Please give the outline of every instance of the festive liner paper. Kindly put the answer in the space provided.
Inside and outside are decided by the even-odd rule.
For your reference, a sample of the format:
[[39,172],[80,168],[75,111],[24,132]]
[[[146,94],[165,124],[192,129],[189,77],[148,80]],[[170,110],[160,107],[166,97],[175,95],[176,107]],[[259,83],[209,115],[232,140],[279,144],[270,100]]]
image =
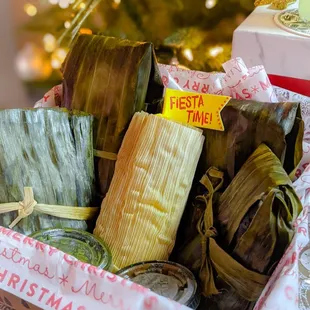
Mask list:
[[115,171],[110,188],[102,204],[94,233],[105,241],[111,250],[114,265],[116,270],[140,262],[154,260],[167,260],[174,246],[177,231],[187,200],[201,152],[204,139],[201,130],[170,121],[159,116],[137,112],[134,116],[127,131],[119,153]]
[[141,286],[103,270],[80,261],[50,246],[8,229],[0,227],[0,289],[8,293],[1,292],[0,296],[5,304],[12,304],[11,308],[3,308],[9,310],[19,310],[24,308],[18,307],[19,300],[12,300],[10,293],[25,301],[23,305],[30,303],[42,309],[67,310],[116,310],[179,310],[188,308],[160,296]]
[[117,154],[128,126],[135,112],[146,110],[157,113],[158,100],[162,98],[163,86],[154,57],[153,44],[136,42],[97,35],[81,35],[76,41],[67,56],[62,68],[64,93],[62,106],[87,112],[95,116],[94,131],[94,142],[95,150],[97,179],[103,196],[108,190],[114,171]]
[[43,98],[36,102],[34,108],[49,108],[60,107],[63,99],[63,88],[62,84],[55,86],[44,95]]
[[70,112],[64,109],[12,109],[0,111],[0,224],[25,234],[29,234],[41,229],[55,227],[73,227],[86,230],[88,225],[84,222],[92,215],[96,215],[98,208],[90,208],[93,197],[94,174],[93,155],[93,141],[92,132],[93,118],[89,114],[77,112]]
[[223,66],[225,73],[209,73],[187,70],[185,70],[176,66],[164,65],[159,64],[159,68],[165,88],[177,89],[185,91],[192,91],[202,93],[208,93],[229,96],[235,99],[244,100],[252,100],[266,102],[278,102],[273,88],[270,82],[267,74],[263,66],[258,66],[248,69],[240,57],[224,63]]

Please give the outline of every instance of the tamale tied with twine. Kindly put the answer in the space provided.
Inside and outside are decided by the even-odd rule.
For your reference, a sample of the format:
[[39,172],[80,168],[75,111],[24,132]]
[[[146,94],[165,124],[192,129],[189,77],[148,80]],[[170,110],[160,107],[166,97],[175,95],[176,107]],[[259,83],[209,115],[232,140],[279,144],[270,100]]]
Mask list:
[[91,113],[95,118],[95,144],[96,167],[102,195],[106,193],[112,178],[117,154],[131,119],[136,111],[148,110],[152,113],[157,111],[157,105],[163,94],[163,87],[156,63],[152,44],[136,42],[97,35],[80,35],[75,42],[63,65],[63,77],[64,95],[63,106]]
[[96,215],[98,208],[90,208],[93,199],[94,179],[92,116],[82,112],[69,112],[64,109],[14,109],[0,111],[0,226],[9,227],[24,234],[29,234],[45,228],[59,228],[68,227],[87,230],[87,225],[85,221]]
[[[294,234],[293,224],[302,209],[301,203],[293,189],[290,179],[284,170],[279,160],[267,146],[262,143],[248,159],[231,183],[221,196],[217,205],[213,203],[214,193],[220,189],[223,181],[223,174],[215,168],[210,168],[201,181],[206,188],[206,193],[195,199],[205,202],[206,209],[203,215],[197,223],[197,236],[179,252],[178,261],[198,274],[203,285],[202,289],[205,296],[219,295],[207,300],[208,309],[232,309],[236,310],[251,309],[263,290],[272,272],[284,253]],[[214,182],[215,177],[220,181]]]
[[177,231],[185,206],[192,183],[204,140],[201,130],[176,123],[161,117],[141,112],[134,115],[121,147],[116,164],[115,173],[109,190],[103,202],[94,233],[105,241],[111,250],[116,270],[138,262],[156,260],[167,260],[174,246]]

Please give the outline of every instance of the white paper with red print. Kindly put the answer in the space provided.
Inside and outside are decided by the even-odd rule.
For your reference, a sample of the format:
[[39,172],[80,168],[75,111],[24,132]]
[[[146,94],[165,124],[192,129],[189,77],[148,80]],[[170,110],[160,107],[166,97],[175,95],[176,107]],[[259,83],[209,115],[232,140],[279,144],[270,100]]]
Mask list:
[[176,66],[164,65],[159,64],[159,68],[164,85],[167,88],[178,89],[180,90],[214,94],[229,96],[235,99],[246,100],[253,100],[267,102],[278,102],[276,95],[265,70],[263,66],[258,66],[248,69],[240,57],[224,63],[223,66],[225,73],[209,73],[187,70]]
[[13,231],[0,226],[0,289],[13,294],[43,309],[72,310],[165,310],[190,309],[158,295],[143,287],[103,270],[81,262],[70,256],[56,249]]
[[42,108],[40,107],[47,108],[60,107],[63,93],[63,89],[62,84],[55,86],[44,95],[42,99],[41,99],[37,102],[36,103],[34,107],[37,108]]

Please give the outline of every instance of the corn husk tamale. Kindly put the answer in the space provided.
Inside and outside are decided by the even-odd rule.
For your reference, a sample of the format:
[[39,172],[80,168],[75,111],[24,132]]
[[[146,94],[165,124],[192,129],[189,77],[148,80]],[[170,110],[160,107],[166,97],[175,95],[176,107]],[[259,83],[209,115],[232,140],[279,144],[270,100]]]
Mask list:
[[[24,187],[33,187],[35,201],[43,204],[69,206],[77,206],[89,207],[93,197],[94,174],[93,153],[93,117],[85,113],[70,113],[62,109],[13,109],[0,111],[0,203],[16,202],[24,200]],[[25,234],[29,234],[41,229],[70,227],[85,230],[87,226],[85,221],[70,220],[58,218],[34,211],[33,213],[19,222],[13,229]],[[0,214],[0,225],[7,228],[17,216],[17,212]]]
[[247,159],[256,149],[262,143],[266,144],[282,162],[285,170],[288,174],[292,173],[299,163],[302,157],[303,122],[301,118],[299,103],[265,103],[250,101],[231,100],[221,113],[225,129],[225,131],[203,130],[206,137],[205,144],[205,148],[201,160],[200,171],[205,171],[212,166],[216,167],[227,174],[229,183],[240,169]]
[[177,231],[187,200],[201,152],[204,138],[201,130],[179,124],[158,116],[141,112],[134,115],[121,147],[116,165],[115,173],[109,190],[103,202],[94,233],[104,240],[111,250],[115,268],[122,268],[138,262],[154,260],[167,260],[174,246]]
[[95,149],[101,151],[100,159],[96,160],[96,166],[102,195],[107,191],[114,171],[115,161],[113,157],[117,154],[130,121],[135,112],[147,109],[151,112],[156,112],[157,100],[162,97],[163,87],[156,63],[152,44],[135,42],[96,35],[92,36],[81,35],[74,44],[63,65],[64,89],[64,107],[76,109],[90,113],[95,116]]
[[[266,145],[262,144],[257,149],[248,159],[231,183],[221,196],[218,202],[212,203],[215,190],[212,180],[209,174],[202,179],[202,183],[207,187],[205,193],[196,199],[205,202],[206,210],[197,225],[197,236],[185,246],[178,256],[178,261],[198,273],[203,285],[203,292],[205,296],[216,295],[207,300],[208,309],[232,309],[237,310],[252,309],[269,277],[292,239],[294,231],[293,223],[302,209],[301,203],[293,189],[292,184],[280,161]],[[219,289],[221,294],[217,295]]]

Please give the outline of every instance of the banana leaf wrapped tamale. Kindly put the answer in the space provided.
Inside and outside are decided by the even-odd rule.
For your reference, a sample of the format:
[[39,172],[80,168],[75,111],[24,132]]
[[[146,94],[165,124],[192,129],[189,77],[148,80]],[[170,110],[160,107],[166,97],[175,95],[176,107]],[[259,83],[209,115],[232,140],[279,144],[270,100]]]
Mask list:
[[197,179],[194,183],[193,189],[190,195],[191,198],[182,219],[175,248],[175,252],[196,234],[196,228],[197,218],[201,213],[203,208],[198,208],[197,202],[195,208],[191,205],[191,201],[204,190],[199,182],[199,180],[204,172],[211,167],[216,167],[224,173],[224,182],[222,187],[222,191],[227,187],[246,160],[256,149],[262,143],[266,144],[281,161],[285,170],[290,176],[294,176],[294,172],[298,164],[302,157],[302,145],[304,126],[301,116],[300,107],[298,103],[267,103],[252,101],[242,101],[232,99],[224,108],[221,113],[225,128],[224,132],[204,129],[204,134],[206,138],[205,144],[196,175]]
[[197,201],[204,201],[206,209],[197,224],[197,235],[180,252],[177,260],[198,274],[202,283],[203,292],[205,296],[213,296],[205,301],[209,309],[230,309],[237,310],[252,309],[274,269],[293,237],[293,224],[302,209],[301,203],[293,189],[292,184],[280,161],[266,145],[261,144],[245,163],[231,183],[217,201],[213,201],[214,195],[223,183],[223,174],[211,167],[201,181],[206,188],[205,193],[197,197]]
[[[54,205],[58,208],[64,206],[89,207],[93,198],[94,176],[93,151],[93,117],[85,113],[76,112],[70,113],[64,109],[14,109],[0,111],[0,214],[5,208],[1,204],[22,201],[24,197],[24,187],[32,187],[35,201],[43,204]],[[38,212],[34,209],[33,213],[21,220],[13,229],[22,233],[28,234],[41,229],[69,227],[79,229],[87,229],[86,222],[55,217]],[[6,212],[0,215],[0,225],[7,228],[17,216],[17,212]]]
[[107,191],[114,171],[116,156],[130,121],[135,112],[145,110],[156,113],[157,101],[162,97],[163,87],[156,63],[152,44],[135,42],[97,35],[92,36],[81,35],[74,44],[63,65],[64,107],[76,109],[90,113],[95,116],[95,156],[101,157],[96,160],[96,166],[102,195]]
[[200,171],[205,171],[212,166],[216,167],[227,174],[229,183],[233,178],[247,159],[261,143],[266,144],[281,161],[285,170],[288,174],[292,173],[299,163],[302,157],[303,122],[301,118],[299,103],[266,103],[251,101],[231,100],[221,113],[225,129],[225,131],[203,130],[206,137],[204,151],[201,161],[201,167]]

